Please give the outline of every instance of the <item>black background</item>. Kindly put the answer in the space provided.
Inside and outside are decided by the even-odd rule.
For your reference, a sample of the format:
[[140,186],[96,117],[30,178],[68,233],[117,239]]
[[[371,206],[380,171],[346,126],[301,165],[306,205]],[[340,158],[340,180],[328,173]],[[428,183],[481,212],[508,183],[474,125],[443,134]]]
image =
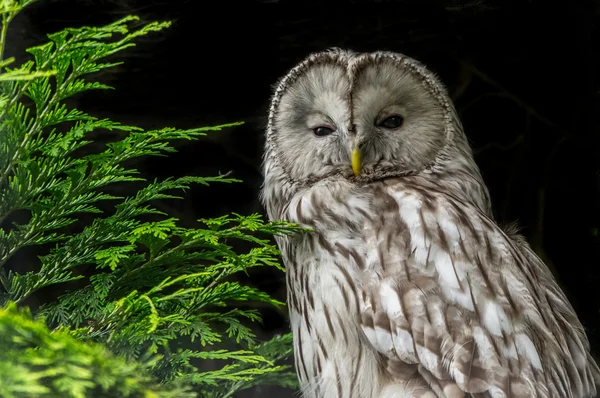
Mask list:
[[[386,50],[402,52],[423,62],[445,82],[458,109],[493,200],[495,215],[500,224],[517,220],[524,234],[552,269],[583,322],[595,353],[600,353],[599,281],[600,275],[600,183],[600,153],[598,59],[600,48],[595,24],[600,14],[599,4],[591,1],[382,1],[367,0],[318,2],[262,1],[57,1],[45,0],[30,6],[15,22],[9,36],[7,55],[23,60],[23,48],[42,42],[45,34],[70,26],[105,24],[129,14],[140,15],[142,23],[154,20],[173,20],[172,28],[139,40],[137,47],[118,55],[126,63],[96,78],[117,88],[113,91],[90,93],[78,98],[77,106],[92,114],[147,128],[170,126],[185,128],[244,121],[244,126],[213,133],[198,142],[178,144],[179,153],[167,159],[151,159],[137,164],[147,178],[188,175],[213,175],[230,171],[244,183],[191,190],[183,203],[171,208],[184,222],[192,225],[195,219],[233,211],[243,214],[263,211],[256,197],[261,183],[260,164],[268,104],[273,84],[308,53],[334,46],[361,51]],[[273,271],[255,274],[252,281],[280,298],[285,298],[283,276]],[[287,331],[286,314],[265,309],[265,322],[259,335],[264,338]],[[284,396],[274,390],[262,389],[246,396]],[[115,137],[98,135],[99,142]]]

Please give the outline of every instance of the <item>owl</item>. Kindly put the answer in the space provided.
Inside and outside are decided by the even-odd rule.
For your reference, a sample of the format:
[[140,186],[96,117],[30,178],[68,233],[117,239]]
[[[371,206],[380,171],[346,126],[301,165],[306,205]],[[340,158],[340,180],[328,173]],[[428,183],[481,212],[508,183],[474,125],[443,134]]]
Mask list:
[[286,220],[307,228],[294,235],[276,237],[287,271],[286,280],[296,369],[304,398],[506,397],[575,398],[595,396],[600,372],[592,356],[585,332],[573,309],[546,266],[513,228],[501,229],[492,217],[489,195],[473,156],[455,109],[442,83],[420,63],[406,56],[389,52],[359,53],[336,49],[311,55],[279,81],[270,106],[263,165],[264,181],[260,197],[271,220]]

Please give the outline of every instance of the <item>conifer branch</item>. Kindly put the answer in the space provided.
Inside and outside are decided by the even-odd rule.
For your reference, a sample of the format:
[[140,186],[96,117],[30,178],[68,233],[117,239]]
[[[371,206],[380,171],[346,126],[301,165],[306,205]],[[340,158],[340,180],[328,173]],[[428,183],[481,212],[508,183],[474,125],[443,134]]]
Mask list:
[[[77,397],[100,395],[120,397],[138,395],[225,397],[263,382],[295,388],[296,378],[289,365],[283,363],[291,354],[291,338],[287,335],[259,344],[251,326],[262,319],[258,310],[239,308],[237,302],[259,302],[273,307],[283,304],[238,277],[254,266],[280,268],[277,250],[269,236],[304,231],[293,224],[265,222],[259,215],[230,215],[200,220],[196,228],[182,228],[178,219],[151,205],[163,199],[181,199],[177,193],[198,185],[238,182],[228,176],[171,178],[147,183],[135,170],[124,166],[127,160],[145,156],[165,156],[176,151],[172,143],[177,140],[194,140],[210,131],[234,127],[240,123],[185,130],[171,128],[149,131],[97,118],[67,107],[63,100],[86,91],[111,87],[86,81],[84,76],[118,64],[100,61],[133,45],[134,38],[166,28],[170,23],[152,23],[131,32],[127,25],[138,18],[129,16],[107,26],[70,29],[49,35],[50,43],[28,49],[35,59],[11,70],[7,67],[13,60],[2,60],[8,22],[31,0],[0,0],[0,13],[3,21],[0,37],[0,231],[0,345],[12,348],[0,351],[0,395],[4,396]],[[25,272],[16,265],[7,272],[4,267],[15,254],[29,246],[51,244],[55,246],[39,257],[36,270]],[[87,134],[99,129],[120,131],[120,139],[107,145],[102,153],[75,156],[77,150],[88,145]],[[29,311],[16,309],[43,288],[60,285],[66,294],[37,308],[34,322]],[[110,184],[125,184],[140,181],[145,186],[130,197],[113,197],[102,190]],[[8,217],[18,210],[26,210],[31,216],[24,224],[5,225]],[[219,369],[206,371],[198,367],[198,361],[226,361]],[[116,204],[111,215],[103,214],[97,203],[109,200]],[[232,240],[245,241],[250,248],[245,252],[233,250]],[[93,221],[86,224],[78,216],[83,213],[93,214]],[[84,228],[74,233],[66,227],[77,221]],[[76,270],[82,266],[90,268],[86,276]],[[177,348],[184,341],[190,349]],[[25,105],[24,96],[28,97],[32,106]],[[69,283],[80,279],[84,286]]]

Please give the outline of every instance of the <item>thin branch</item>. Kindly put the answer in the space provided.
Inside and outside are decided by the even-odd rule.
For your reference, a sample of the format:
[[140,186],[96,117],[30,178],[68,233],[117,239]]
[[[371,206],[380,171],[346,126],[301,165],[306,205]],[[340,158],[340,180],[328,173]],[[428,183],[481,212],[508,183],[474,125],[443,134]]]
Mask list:
[[503,86],[491,77],[476,67],[476,66],[461,59],[455,54],[453,54],[454,58],[462,65],[468,68],[482,80],[499,90],[503,95],[517,103],[518,105],[526,110],[533,116],[545,124],[567,135],[569,131],[557,125],[549,119],[540,113],[530,105],[519,97],[503,87]]
[[473,152],[476,155],[491,149],[495,149],[501,151],[507,151],[521,144],[524,140],[524,134],[520,134],[516,139],[509,143],[504,145],[495,142],[491,142],[481,147],[474,149]]

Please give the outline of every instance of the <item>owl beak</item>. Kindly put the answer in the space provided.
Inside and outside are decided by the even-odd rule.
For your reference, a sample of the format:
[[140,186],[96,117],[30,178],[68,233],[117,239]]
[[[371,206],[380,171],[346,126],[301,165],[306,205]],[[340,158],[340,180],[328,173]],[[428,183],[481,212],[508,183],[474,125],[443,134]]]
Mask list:
[[355,176],[359,176],[362,166],[362,159],[360,149],[356,148],[352,150],[351,159],[352,165],[352,169],[355,175]]

